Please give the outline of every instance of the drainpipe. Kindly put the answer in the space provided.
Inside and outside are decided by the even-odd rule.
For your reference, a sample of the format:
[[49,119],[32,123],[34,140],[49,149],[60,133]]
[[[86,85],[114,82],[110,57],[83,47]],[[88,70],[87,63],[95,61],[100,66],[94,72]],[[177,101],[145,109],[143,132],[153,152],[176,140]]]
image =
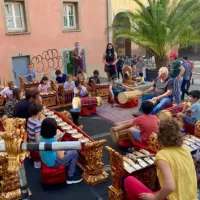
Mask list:
[[[112,0],[107,0],[107,27],[110,27],[112,24]],[[112,31],[108,31],[107,33],[108,37],[108,42],[111,42],[112,44]]]

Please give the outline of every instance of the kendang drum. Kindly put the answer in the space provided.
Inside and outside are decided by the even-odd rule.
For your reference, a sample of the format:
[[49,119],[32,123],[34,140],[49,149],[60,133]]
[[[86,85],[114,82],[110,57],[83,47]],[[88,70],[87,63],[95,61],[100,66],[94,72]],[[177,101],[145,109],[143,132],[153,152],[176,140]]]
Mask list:
[[78,109],[85,108],[100,107],[102,104],[102,98],[100,97],[83,97],[85,98],[74,97],[72,101],[72,107],[75,108],[80,108]]
[[121,130],[116,132],[113,131],[111,127],[110,132],[110,134],[112,139],[114,143],[116,143],[122,140],[125,140],[129,138],[128,135],[128,129]]
[[132,91],[122,92],[118,94],[118,101],[122,104],[124,104],[133,100],[134,99],[139,99],[143,96],[142,95],[143,92],[139,90],[136,90]]
[[157,114],[158,118],[160,121],[171,120],[172,118],[172,117],[171,113],[167,110],[163,110],[161,111]]

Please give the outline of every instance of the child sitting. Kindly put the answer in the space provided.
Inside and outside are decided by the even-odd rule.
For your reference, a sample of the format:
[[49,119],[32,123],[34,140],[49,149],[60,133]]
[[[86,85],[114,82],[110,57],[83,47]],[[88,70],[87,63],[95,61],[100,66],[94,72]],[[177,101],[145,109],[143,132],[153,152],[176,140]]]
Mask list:
[[43,77],[40,82],[39,86],[38,87],[38,92],[41,93],[47,93],[51,87],[51,85],[50,85],[48,77]]
[[[40,155],[41,159],[46,166],[54,168],[55,166],[55,168],[63,165],[66,166],[68,165],[68,169],[67,184],[73,184],[78,183],[82,181],[82,177],[77,175],[75,175],[76,166],[78,157],[78,154],[76,150],[70,150],[68,151],[40,151]],[[57,131],[57,124],[54,118],[46,118],[42,123],[41,129],[41,133],[40,142],[52,143],[58,141],[53,137],[56,135]]]
[[[154,107],[153,103],[150,101],[144,101],[141,106],[141,108],[144,114],[138,117],[134,118],[132,122],[126,124],[121,126],[120,129],[121,130],[125,129],[128,127],[132,126],[133,127],[129,128],[128,134],[134,146],[135,141],[138,141],[144,144],[144,145],[148,145],[149,141],[149,138],[153,132],[156,133],[158,133],[158,129],[159,121],[156,115],[151,115],[151,113]],[[112,130],[117,132],[118,130],[115,126]]]
[[72,91],[75,87],[75,83],[72,79],[72,75],[67,75],[67,80],[64,84],[64,88],[70,90],[68,89],[72,89]]
[[81,86],[81,82],[78,80],[75,81],[74,96],[77,97],[84,97],[88,95],[88,93],[86,87],[85,88],[82,84]]
[[198,101],[200,98],[200,91],[198,90],[194,90],[190,92],[189,93],[190,100],[192,104],[191,105],[187,110],[184,108],[182,113],[178,113],[177,115],[177,119],[183,124],[187,123],[188,124],[194,126],[195,126],[196,123],[199,119],[200,121],[200,103]]
[[138,76],[137,71],[136,65],[133,65],[131,66],[132,70],[132,80],[135,80],[137,76]]
[[99,71],[98,70],[94,70],[93,72],[93,76],[89,78],[89,86],[92,86],[93,80],[96,84],[100,84],[99,73]]
[[41,104],[37,103],[33,103],[30,105],[29,112],[31,117],[28,119],[27,124],[27,132],[29,139],[30,142],[39,142],[40,134],[41,124],[39,120],[42,115],[43,106]]
[[125,92],[128,87],[119,82],[116,75],[114,75],[113,77],[112,75],[112,80],[110,84],[109,90],[111,95],[111,99],[113,102],[120,92]]
[[57,69],[55,73],[56,77],[56,81],[58,84],[62,84],[66,82],[66,77],[67,77],[65,73],[64,75],[61,71],[61,70],[58,69],[58,71]]
[[78,73],[77,77],[79,81],[83,82],[87,80],[87,77],[86,72],[85,74],[83,70],[79,70],[81,71],[78,71]]

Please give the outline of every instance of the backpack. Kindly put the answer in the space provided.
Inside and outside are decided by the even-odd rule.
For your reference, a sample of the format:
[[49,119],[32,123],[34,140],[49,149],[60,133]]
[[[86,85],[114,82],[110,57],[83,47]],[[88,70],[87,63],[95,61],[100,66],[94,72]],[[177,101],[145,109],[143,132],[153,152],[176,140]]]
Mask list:
[[194,63],[190,61],[187,62],[190,64],[192,72],[194,69]]

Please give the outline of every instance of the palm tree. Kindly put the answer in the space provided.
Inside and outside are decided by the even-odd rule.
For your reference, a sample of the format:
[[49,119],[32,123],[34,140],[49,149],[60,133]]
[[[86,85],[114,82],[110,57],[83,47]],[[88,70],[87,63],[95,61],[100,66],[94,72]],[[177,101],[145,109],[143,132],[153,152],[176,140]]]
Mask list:
[[[113,38],[116,39],[120,37],[126,38],[147,49],[155,56],[157,69],[163,66],[167,66],[168,62],[168,56],[173,46],[182,45],[185,47],[195,43],[200,42],[200,21],[196,22],[196,21],[200,16],[200,0],[148,0],[149,7],[147,9],[144,5],[140,0],[132,0],[136,2],[139,7],[135,12],[129,11],[118,14],[120,15],[116,24],[115,22],[111,28],[113,31]],[[124,26],[124,18],[128,18],[131,26]]]

